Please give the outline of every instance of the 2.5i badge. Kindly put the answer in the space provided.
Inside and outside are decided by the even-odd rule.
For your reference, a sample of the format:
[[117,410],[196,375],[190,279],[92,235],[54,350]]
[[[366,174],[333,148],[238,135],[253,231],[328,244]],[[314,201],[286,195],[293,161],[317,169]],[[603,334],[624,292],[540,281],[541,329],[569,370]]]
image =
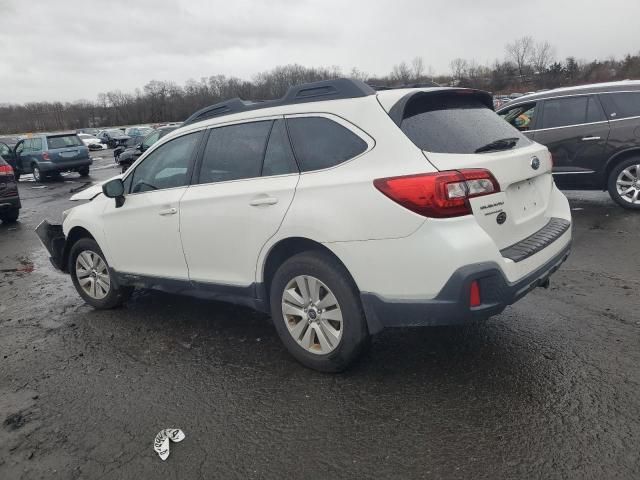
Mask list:
[[503,211],[496,216],[496,220],[499,225],[500,225],[504,224],[507,218],[507,214]]

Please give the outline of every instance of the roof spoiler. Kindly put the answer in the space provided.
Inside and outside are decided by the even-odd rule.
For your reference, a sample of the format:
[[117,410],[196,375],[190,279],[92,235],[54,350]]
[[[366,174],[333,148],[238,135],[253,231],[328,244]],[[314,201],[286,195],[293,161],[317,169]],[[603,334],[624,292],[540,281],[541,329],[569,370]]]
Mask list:
[[454,95],[462,95],[472,97],[481,102],[490,109],[494,110],[492,95],[485,91],[475,89],[461,88],[453,88],[449,89],[442,89],[431,91],[419,91],[409,92],[396,102],[390,110],[389,115],[396,125],[400,126],[402,121],[405,117],[408,107],[415,101],[427,97],[438,97]]

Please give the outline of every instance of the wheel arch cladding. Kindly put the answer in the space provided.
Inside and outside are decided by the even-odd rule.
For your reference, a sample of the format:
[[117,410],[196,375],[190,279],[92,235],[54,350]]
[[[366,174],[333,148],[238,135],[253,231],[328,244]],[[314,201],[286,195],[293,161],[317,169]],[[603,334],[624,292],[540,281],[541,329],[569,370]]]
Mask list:
[[630,158],[637,157],[640,161],[640,147],[634,147],[616,153],[610,157],[605,166],[605,174],[603,180],[603,187],[606,191],[607,188],[609,176],[614,168],[621,162],[626,160]]
[[96,241],[94,236],[86,229],[79,226],[74,226],[69,232],[66,239],[63,255],[63,261],[62,265],[66,268],[68,266],[70,251],[74,244],[79,240],[83,238],[89,238]]
[[267,308],[270,308],[269,302],[271,282],[278,268],[288,259],[297,254],[308,251],[314,251],[321,252],[330,256],[340,264],[349,275],[349,279],[359,293],[360,291],[353,277],[344,263],[334,252],[324,245],[318,242],[302,237],[291,237],[281,240],[271,247],[264,262],[262,272],[262,292],[260,292],[260,296],[265,299]]

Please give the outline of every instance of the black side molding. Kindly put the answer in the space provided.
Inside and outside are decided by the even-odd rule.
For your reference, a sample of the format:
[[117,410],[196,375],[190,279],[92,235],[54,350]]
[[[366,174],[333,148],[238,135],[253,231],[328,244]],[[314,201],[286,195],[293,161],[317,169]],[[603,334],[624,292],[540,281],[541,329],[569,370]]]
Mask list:
[[500,251],[501,255],[516,262],[520,262],[542,250],[559,238],[570,228],[571,224],[568,220],[553,217],[544,227],[525,239]]

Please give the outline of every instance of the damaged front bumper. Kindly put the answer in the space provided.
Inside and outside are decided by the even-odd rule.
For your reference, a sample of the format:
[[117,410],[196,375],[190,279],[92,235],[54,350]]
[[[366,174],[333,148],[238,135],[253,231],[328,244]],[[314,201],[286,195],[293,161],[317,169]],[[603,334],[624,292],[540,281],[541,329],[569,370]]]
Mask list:
[[50,261],[56,269],[66,272],[66,265],[64,265],[64,252],[66,240],[63,232],[62,225],[56,224],[50,224],[47,220],[43,220],[36,228],[35,231],[43,245],[46,248],[50,255]]

